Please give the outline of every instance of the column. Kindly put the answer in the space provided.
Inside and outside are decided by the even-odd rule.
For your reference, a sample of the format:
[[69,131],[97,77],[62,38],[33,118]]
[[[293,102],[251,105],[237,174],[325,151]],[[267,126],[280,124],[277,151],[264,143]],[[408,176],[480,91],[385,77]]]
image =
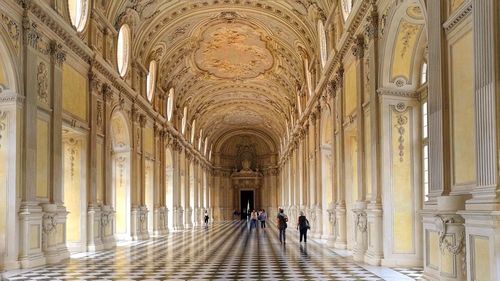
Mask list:
[[367,245],[367,220],[365,195],[366,187],[365,189],[364,158],[364,111],[363,107],[364,71],[364,61],[363,63],[365,44],[363,35],[359,35],[354,39],[354,44],[351,51],[356,58],[357,84],[356,117],[357,139],[358,143],[357,164],[358,169],[357,176],[358,196],[353,210],[356,215],[355,226],[354,261],[364,261],[364,257]]
[[334,244],[334,248],[345,249],[347,245],[346,230],[346,215],[345,192],[345,188],[344,184],[345,180],[344,167],[344,155],[343,151],[344,147],[344,131],[342,123],[343,115],[343,100],[344,96],[343,89],[343,73],[344,71],[341,65],[334,77],[334,91],[336,92],[335,103],[336,112],[335,119],[335,128],[337,132],[336,139],[336,147],[337,153],[336,157],[337,177],[337,194],[338,194],[335,213],[336,213],[336,240]]
[[383,245],[382,241],[383,233],[382,208],[381,200],[380,167],[382,164],[380,158],[380,143],[374,140],[380,140],[379,100],[377,92],[379,77],[378,73],[379,61],[379,47],[378,28],[379,18],[376,5],[372,5],[367,25],[365,27],[365,32],[368,56],[370,57],[370,62],[368,67],[370,68],[369,103],[371,125],[370,138],[372,141],[370,146],[371,152],[371,159],[367,159],[371,164],[371,178],[367,178],[366,181],[371,181],[371,192],[370,197],[366,199],[368,203],[366,212],[367,216],[368,232],[369,240],[373,242],[368,244],[364,260],[365,262],[372,265],[379,265],[383,256]]

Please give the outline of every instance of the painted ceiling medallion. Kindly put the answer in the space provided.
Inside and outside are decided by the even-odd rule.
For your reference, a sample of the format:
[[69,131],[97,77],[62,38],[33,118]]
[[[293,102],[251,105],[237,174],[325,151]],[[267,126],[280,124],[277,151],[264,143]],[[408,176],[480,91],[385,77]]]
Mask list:
[[270,51],[266,47],[266,42],[261,39],[261,34],[250,26],[240,23],[234,22],[226,23],[215,24],[204,31],[199,47],[195,53],[195,62],[198,68],[218,78],[225,79],[245,79],[254,78],[264,73],[273,66],[273,57]]

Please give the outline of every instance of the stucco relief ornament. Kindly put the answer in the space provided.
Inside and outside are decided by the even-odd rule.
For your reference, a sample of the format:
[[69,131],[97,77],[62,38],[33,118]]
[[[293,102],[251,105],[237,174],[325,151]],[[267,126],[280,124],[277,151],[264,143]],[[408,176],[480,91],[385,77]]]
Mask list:
[[398,145],[399,152],[400,162],[404,162],[404,144],[405,140],[404,138],[405,130],[405,126],[408,122],[408,118],[402,114],[397,116],[397,123],[395,126],[397,129],[399,135],[398,139],[399,147]]
[[4,132],[6,128],[6,124],[5,121],[7,116],[7,112],[3,111],[0,110],[0,148],[2,147],[1,144],[3,130]]
[[62,44],[55,42],[57,41],[52,40],[49,45],[49,52],[53,59],[56,64],[60,66],[66,61],[66,53],[63,49]]
[[103,121],[103,112],[102,103],[101,101],[97,101],[97,115],[96,119],[98,128],[101,129],[102,129]]
[[38,27],[36,23],[31,21],[27,15],[23,16],[22,24],[24,32],[24,38],[25,44],[30,46],[33,48],[37,48],[39,40],[41,39],[41,34],[38,32],[37,27]]
[[357,226],[359,231],[363,233],[367,231],[367,217],[365,212],[363,211],[359,211],[361,212],[357,212],[356,217],[356,226]]
[[48,103],[48,70],[45,63],[44,62],[40,62],[37,69],[37,81],[38,97],[39,101],[40,101],[46,104]]

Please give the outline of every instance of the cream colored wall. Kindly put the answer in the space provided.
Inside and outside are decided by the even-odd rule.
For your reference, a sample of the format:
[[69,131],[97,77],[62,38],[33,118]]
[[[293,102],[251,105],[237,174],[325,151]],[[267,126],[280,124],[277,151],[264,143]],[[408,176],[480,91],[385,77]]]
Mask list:
[[113,167],[114,173],[114,180],[115,200],[114,205],[116,213],[116,233],[119,235],[123,235],[127,234],[130,217],[129,216],[129,207],[128,205],[130,201],[130,167],[130,154],[125,152],[114,155]]
[[[6,249],[5,245],[6,241],[6,231],[7,209],[7,176],[8,172],[9,166],[7,154],[9,148],[7,142],[7,138],[0,138],[0,256],[3,255],[4,250]],[[0,67],[2,65],[0,61]]]
[[487,281],[491,280],[490,255],[490,250],[489,241],[487,237],[476,236],[472,238],[473,258],[472,263],[473,275],[473,280],[480,281]]
[[62,100],[63,110],[75,116],[83,121],[87,121],[87,106],[88,100],[87,83],[88,85],[87,79],[83,76],[76,70],[68,64],[64,64],[63,68],[62,91]]
[[413,225],[414,219],[413,190],[412,157],[412,150],[411,149],[413,145],[410,125],[411,121],[409,112],[398,113],[391,111],[392,138],[391,139],[392,184],[391,189],[393,210],[392,208],[393,222],[392,229],[394,238],[393,242],[393,249],[394,253],[410,253],[414,252],[414,229]]
[[450,45],[450,66],[451,70],[450,75],[451,106],[452,110],[452,131],[453,173],[454,185],[465,185],[474,183],[476,179],[476,169],[471,169],[475,164],[475,134],[474,111],[474,72],[473,33],[470,31],[462,35]]
[[103,146],[99,139],[96,144],[96,171],[97,169],[96,176],[96,184],[97,188],[96,195],[97,203],[99,204],[103,204],[104,202],[105,191],[104,184],[104,172],[103,167],[104,163]]
[[145,163],[145,202],[149,212],[148,215],[148,230],[153,232],[154,203],[154,169],[153,171],[154,166],[154,162],[150,160],[146,160]]
[[358,87],[357,86],[357,72],[356,63],[352,62],[349,66],[346,67],[345,76],[345,89],[344,94],[345,92],[344,107],[344,115],[350,115],[356,108],[356,103]]
[[414,47],[420,36],[422,29],[422,25],[412,23],[402,18],[398,28],[397,38],[396,36],[392,60],[391,75],[391,80],[394,80],[399,77],[403,77],[406,81],[410,81],[412,77],[413,72],[414,52],[417,50]]
[[8,83],[4,68],[4,61],[3,63],[2,58],[0,55],[0,84],[5,85],[3,86],[8,86]]

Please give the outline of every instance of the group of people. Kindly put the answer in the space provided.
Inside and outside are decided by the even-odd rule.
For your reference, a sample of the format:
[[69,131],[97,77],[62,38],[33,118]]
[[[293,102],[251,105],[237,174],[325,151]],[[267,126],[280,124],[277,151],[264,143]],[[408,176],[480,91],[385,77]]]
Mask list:
[[[284,213],[284,209],[280,208],[277,217],[277,222],[279,233],[279,237],[280,243],[285,244],[286,244],[286,233],[288,218]],[[297,223],[297,229],[299,230],[300,236],[300,244],[304,239],[304,243],[307,243],[307,232],[310,228],[310,226],[309,222],[304,214],[305,213],[301,211]]]
[[264,209],[262,209],[257,212],[256,210],[253,210],[250,215],[250,230],[253,228],[257,228],[257,221],[261,222],[260,223],[260,227],[263,229],[265,229],[266,228],[267,214]]

